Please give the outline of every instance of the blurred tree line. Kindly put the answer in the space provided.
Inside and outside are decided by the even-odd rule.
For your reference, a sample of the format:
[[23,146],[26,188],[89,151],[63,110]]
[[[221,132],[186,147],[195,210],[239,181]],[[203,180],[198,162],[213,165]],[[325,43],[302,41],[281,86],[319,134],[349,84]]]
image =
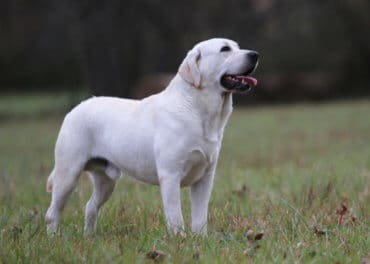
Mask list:
[[[369,73],[370,69],[370,0],[313,0],[309,1],[297,0],[208,0],[198,1],[142,0],[132,1],[110,0],[101,1],[95,0],[1,0],[0,5],[0,88],[2,92],[40,90],[74,89],[87,85],[94,95],[134,96],[137,85],[144,76],[157,73],[174,73],[187,52],[196,42],[213,37],[227,37],[235,40],[244,48],[255,49],[261,53],[261,63],[256,75],[260,82],[259,87],[249,96],[242,100],[256,101],[261,100],[274,101],[301,100],[370,95]],[[151,89],[150,85],[144,89]]]

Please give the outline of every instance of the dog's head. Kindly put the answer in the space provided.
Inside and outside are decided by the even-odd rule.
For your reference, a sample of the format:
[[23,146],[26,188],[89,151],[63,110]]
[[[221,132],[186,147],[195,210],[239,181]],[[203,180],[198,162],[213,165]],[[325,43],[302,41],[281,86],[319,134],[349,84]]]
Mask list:
[[258,60],[259,56],[257,52],[249,50],[244,50],[240,49],[237,43],[228,39],[215,38],[196,44],[193,49],[189,51],[186,57],[180,66],[178,72],[181,77],[193,86],[200,89],[207,87],[215,87],[225,92],[243,92],[248,90],[257,84],[257,80],[249,75],[254,71],[258,64]]

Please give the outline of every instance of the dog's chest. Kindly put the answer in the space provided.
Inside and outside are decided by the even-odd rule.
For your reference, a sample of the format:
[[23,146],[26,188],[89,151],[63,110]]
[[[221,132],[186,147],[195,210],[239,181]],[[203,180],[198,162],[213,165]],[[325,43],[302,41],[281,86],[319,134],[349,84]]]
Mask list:
[[181,182],[181,186],[188,186],[193,184],[202,178],[206,174],[208,169],[217,161],[219,146],[219,142],[205,142],[192,150],[188,157],[184,172],[183,178]]

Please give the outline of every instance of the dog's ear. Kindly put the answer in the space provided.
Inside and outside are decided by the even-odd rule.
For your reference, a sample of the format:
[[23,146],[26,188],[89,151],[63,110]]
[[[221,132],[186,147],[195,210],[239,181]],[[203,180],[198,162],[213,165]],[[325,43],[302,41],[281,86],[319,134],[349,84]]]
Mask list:
[[197,88],[200,88],[201,76],[198,64],[200,59],[201,59],[201,54],[199,50],[200,49],[194,49],[189,51],[186,57],[181,64],[178,71],[179,75],[186,81],[192,85]]

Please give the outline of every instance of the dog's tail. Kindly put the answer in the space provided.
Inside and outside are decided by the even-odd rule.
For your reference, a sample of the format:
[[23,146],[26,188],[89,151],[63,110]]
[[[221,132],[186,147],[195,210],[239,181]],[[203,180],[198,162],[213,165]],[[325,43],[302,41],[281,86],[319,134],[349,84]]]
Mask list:
[[51,192],[52,192],[53,183],[53,179],[54,169],[49,176],[47,180],[46,191],[50,193]]

